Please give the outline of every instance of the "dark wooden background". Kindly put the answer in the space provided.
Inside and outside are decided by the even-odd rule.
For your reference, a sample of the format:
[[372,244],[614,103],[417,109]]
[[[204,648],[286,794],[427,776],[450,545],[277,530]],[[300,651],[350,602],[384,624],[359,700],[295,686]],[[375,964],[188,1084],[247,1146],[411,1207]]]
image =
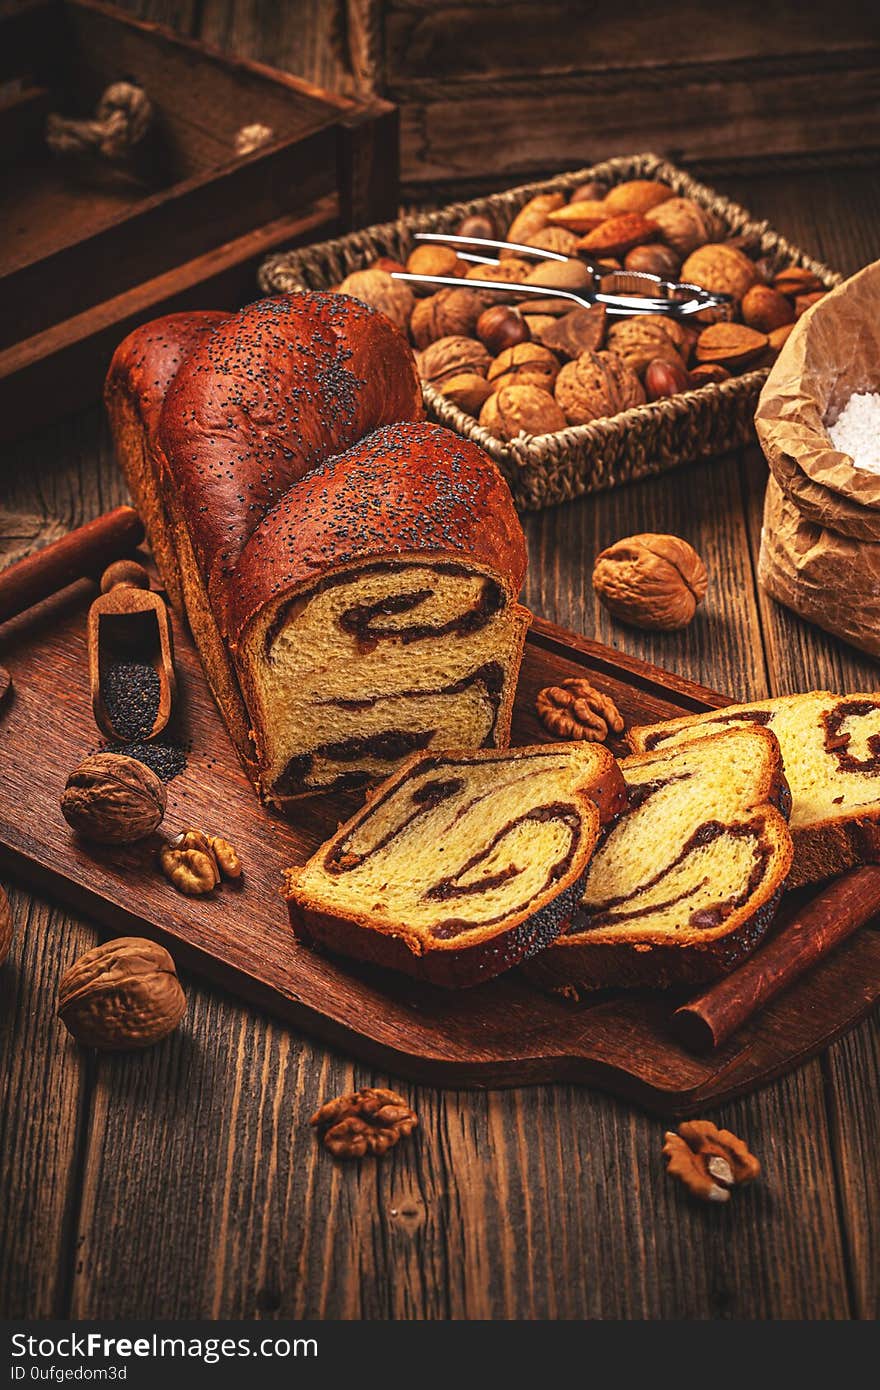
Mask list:
[[[746,1138],[765,1166],[763,1180],[725,1208],[693,1206],[666,1178],[660,1154],[664,1125],[600,1094],[565,1085],[489,1093],[445,1091],[402,1085],[422,1119],[417,1136],[378,1163],[339,1167],[317,1148],[306,1119],[321,1100],[353,1085],[392,1083],[188,978],[188,1018],[174,1037],[144,1056],[94,1056],[78,1051],[54,1016],[59,976],[97,937],[92,925],[11,886],[17,929],[12,956],[0,972],[0,1316],[120,1317],[873,1318],[880,1312],[880,1029],[876,1015],[816,1060],[763,1091],[709,1115]],[[754,577],[765,469],[759,454],[750,451],[526,518],[532,561],[525,600],[540,614],[742,698],[815,687],[874,688],[877,665],[797,620],[758,594]],[[14,446],[5,460],[0,540],[4,561],[125,499],[97,408]],[[717,184],[834,268],[850,272],[879,255],[880,197],[876,169],[719,177]],[[613,626],[594,602],[589,580],[594,553],[617,537],[638,530],[678,531],[702,552],[711,573],[710,595],[697,621],[682,635],[648,636]],[[217,42],[327,81],[326,6],[208,0],[188,6],[159,0],[131,7],[165,20],[182,18]],[[313,28],[290,24],[278,11],[312,14]]]

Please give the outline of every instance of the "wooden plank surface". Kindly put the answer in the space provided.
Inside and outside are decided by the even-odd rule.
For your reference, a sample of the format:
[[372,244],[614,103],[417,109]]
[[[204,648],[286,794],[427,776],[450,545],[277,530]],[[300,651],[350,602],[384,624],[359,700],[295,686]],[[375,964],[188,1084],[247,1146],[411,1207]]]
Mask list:
[[[309,1042],[211,990],[187,981],[189,1017],[177,1035],[144,1057],[83,1060],[52,1020],[57,979],[70,957],[97,938],[88,925],[16,893],[18,928],[12,962],[0,971],[0,1116],[18,1115],[0,1129],[0,1308],[4,1313],[71,1312],[76,1316],[669,1317],[876,1317],[879,1311],[880,1039],[876,1017],[799,1072],[709,1115],[747,1138],[764,1163],[764,1180],[724,1210],[691,1206],[665,1177],[659,1153],[664,1126],[621,1103],[568,1084],[485,1094],[406,1087],[423,1123],[418,1138],[375,1165],[339,1168],[317,1149],[305,1121],[317,1101],[355,1084],[383,1083],[384,1077]],[[527,597],[538,612],[701,681],[750,696],[819,684],[877,684],[877,666],[757,597],[752,577],[762,464],[710,463],[526,519],[533,562]],[[644,527],[677,530],[704,547],[715,580],[706,619],[666,651],[668,641],[612,627],[594,605],[588,578],[596,545]],[[844,173],[724,181],[720,186],[816,255],[846,271],[875,256],[880,194],[874,177]],[[3,505],[69,527],[125,499],[95,412],[16,445]],[[252,36],[259,26],[251,6],[207,1],[206,15],[226,14],[231,41],[241,12]],[[201,8],[147,0],[133,8],[173,22],[174,12]]]

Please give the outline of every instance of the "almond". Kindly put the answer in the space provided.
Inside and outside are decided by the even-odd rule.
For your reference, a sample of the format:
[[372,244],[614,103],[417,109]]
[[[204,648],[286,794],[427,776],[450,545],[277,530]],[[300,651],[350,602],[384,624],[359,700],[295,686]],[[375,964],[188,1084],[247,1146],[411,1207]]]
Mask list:
[[793,322],[782,325],[771,331],[768,335],[769,346],[778,353],[784,345],[791,333],[794,327],[794,323]]
[[710,326],[701,333],[696,345],[697,364],[708,363],[718,364],[736,370],[744,366],[762,354],[769,344],[766,335],[741,324],[722,322]]
[[626,213],[619,216],[609,218],[581,239],[578,244],[579,248],[594,256],[614,256],[623,255],[637,245],[653,240],[659,235],[657,226],[639,213]]
[[793,265],[781,271],[774,277],[772,283],[773,287],[781,293],[793,297],[797,295],[817,292],[823,290],[824,286],[815,274],[804,267]]
[[715,363],[706,363],[693,368],[690,373],[690,389],[698,389],[703,386],[719,384],[730,379],[731,373],[724,367]]
[[629,180],[615,186],[608,193],[605,200],[606,216],[616,216],[620,214],[631,213],[645,214],[655,207],[673,197],[673,190],[663,183],[653,180]]
[[796,295],[794,303],[795,315],[798,319],[816,303],[824,297],[827,292],[823,289],[818,291]]
[[550,212],[547,219],[549,224],[582,234],[592,230],[608,219],[609,213],[603,202],[594,200],[572,203]]
[[789,300],[777,290],[765,284],[756,284],[749,289],[743,298],[741,308],[743,320],[746,325],[763,333],[768,334],[778,328],[794,321],[794,311]]

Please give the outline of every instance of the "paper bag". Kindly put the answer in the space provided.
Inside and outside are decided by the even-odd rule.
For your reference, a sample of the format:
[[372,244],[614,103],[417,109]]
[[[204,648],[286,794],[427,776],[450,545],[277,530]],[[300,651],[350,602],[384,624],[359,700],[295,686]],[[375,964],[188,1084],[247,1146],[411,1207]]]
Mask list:
[[767,592],[806,619],[880,657],[880,476],[854,467],[850,457],[833,448],[827,432],[853,392],[880,391],[880,262],[876,262],[825,296],[796,325],[772,369],[759,400],[755,425],[771,471],[767,490],[758,577]]

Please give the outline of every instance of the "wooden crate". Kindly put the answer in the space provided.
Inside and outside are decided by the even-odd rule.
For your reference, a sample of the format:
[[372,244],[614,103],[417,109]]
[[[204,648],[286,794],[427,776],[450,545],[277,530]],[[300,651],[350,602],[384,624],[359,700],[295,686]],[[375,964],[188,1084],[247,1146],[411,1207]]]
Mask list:
[[[0,23],[0,217],[0,437],[7,438],[98,397],[110,351],[131,327],[173,307],[234,307],[253,295],[255,266],[268,251],[395,214],[397,203],[397,125],[395,108],[379,99],[357,103],[255,63],[227,58],[158,26],[138,22],[98,0],[36,0]],[[49,152],[44,139],[47,113],[89,116],[105,87],[125,76],[143,85],[157,111],[154,157],[136,181],[124,182],[74,170]],[[236,130],[255,121],[270,126],[275,138],[247,156],[235,155]]]
[[558,168],[572,168],[634,148],[650,148],[675,161],[708,172],[780,158],[827,161],[880,147],[880,32],[871,0],[840,0],[832,7],[817,0],[739,0],[710,13],[704,0],[677,0],[664,8],[649,0],[629,0],[622,6],[585,5],[563,0],[348,0],[360,21],[348,29],[359,36],[356,69],[372,89],[400,105],[404,191],[424,196],[426,187],[463,194],[478,181],[481,192]]

